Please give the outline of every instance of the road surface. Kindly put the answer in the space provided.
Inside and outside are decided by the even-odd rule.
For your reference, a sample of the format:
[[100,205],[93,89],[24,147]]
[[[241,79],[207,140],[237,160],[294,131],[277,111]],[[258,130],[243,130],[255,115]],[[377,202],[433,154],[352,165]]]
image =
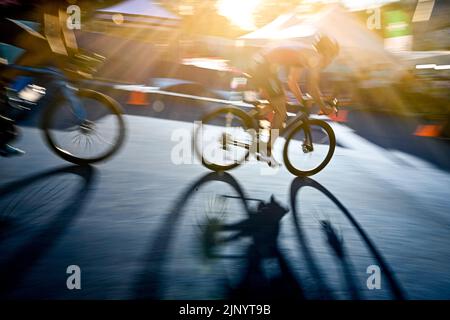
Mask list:
[[[92,168],[80,168],[60,160],[45,146],[38,130],[32,126],[22,128],[23,135],[17,145],[28,152],[22,158],[0,159],[0,211],[1,215],[0,262],[0,295],[4,298],[72,299],[218,299],[222,298],[317,299],[450,299],[450,176],[448,170],[422,157],[378,143],[345,124],[332,122],[339,145],[329,166],[311,179],[296,179],[283,167],[277,171],[254,161],[222,175],[215,175],[197,163],[176,165],[172,160],[174,147],[180,141],[173,141],[174,132],[190,132],[193,122],[132,115],[126,115],[128,133],[125,144],[117,156],[107,162]],[[277,211],[275,204],[270,210],[256,213],[257,200],[242,202],[241,196],[269,201],[272,195],[289,212]],[[67,268],[74,265],[81,269],[81,289],[69,290]],[[443,144],[431,157],[448,159],[448,148]],[[399,146],[413,143],[406,138],[396,139],[391,137]],[[227,231],[211,232],[219,225],[228,225]],[[386,139],[389,134],[377,133]],[[186,162],[193,160],[188,153]]]

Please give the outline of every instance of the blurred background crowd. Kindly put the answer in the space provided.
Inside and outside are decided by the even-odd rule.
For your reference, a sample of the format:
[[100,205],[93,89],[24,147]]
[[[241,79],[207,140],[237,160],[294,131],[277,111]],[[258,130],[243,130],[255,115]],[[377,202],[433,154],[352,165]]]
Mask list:
[[[97,79],[114,82],[142,84],[199,95],[214,96],[227,99],[245,89],[240,74],[252,53],[265,46],[288,41],[310,43],[319,32],[334,37],[341,45],[341,54],[335,62],[324,71],[322,90],[326,95],[335,96],[350,108],[392,113],[403,116],[420,117],[438,125],[441,137],[449,137],[450,99],[449,95],[450,59],[449,20],[450,2],[442,0],[366,0],[362,1],[350,0],[333,1],[317,0],[190,0],[60,1],[29,1],[10,0],[1,2],[3,18],[38,21],[46,11],[62,10],[71,16],[68,7],[75,4],[80,10],[80,28],[75,28],[77,46],[93,51],[108,58],[96,75]],[[2,37],[15,37],[14,33],[2,32]]]

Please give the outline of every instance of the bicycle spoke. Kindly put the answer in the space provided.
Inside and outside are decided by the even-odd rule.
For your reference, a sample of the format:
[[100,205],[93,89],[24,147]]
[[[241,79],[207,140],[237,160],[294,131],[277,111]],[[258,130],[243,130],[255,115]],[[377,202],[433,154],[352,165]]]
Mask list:
[[[201,150],[202,154],[201,156],[204,162],[211,164],[218,167],[227,168],[241,163],[246,157],[249,151],[249,143],[245,141],[251,141],[249,135],[244,128],[242,119],[231,111],[225,110],[221,113],[219,109],[215,116],[203,121],[201,129],[202,135],[196,137],[196,145],[197,151]],[[197,147],[201,144],[201,148]]]
[[63,104],[56,109],[52,116],[51,120],[55,124],[50,126],[49,132],[54,145],[63,152],[79,159],[87,160],[100,158],[109,153],[116,147],[120,140],[122,127],[122,123],[118,120],[119,116],[101,102],[95,99],[83,98],[81,102],[86,113],[85,117],[82,121],[76,116],[75,111],[69,104]]
[[93,131],[94,135],[98,138],[97,139],[104,143],[111,145],[112,145],[114,144],[110,142],[103,138],[103,137],[98,131],[94,129]]

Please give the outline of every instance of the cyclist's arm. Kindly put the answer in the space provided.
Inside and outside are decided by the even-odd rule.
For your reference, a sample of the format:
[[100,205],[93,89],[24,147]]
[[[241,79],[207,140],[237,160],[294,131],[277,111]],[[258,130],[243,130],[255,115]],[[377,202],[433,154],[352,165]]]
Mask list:
[[301,68],[295,67],[291,67],[289,71],[288,82],[288,86],[290,90],[294,95],[297,100],[301,103],[303,100],[303,94],[298,83],[298,82],[303,71],[303,69]]
[[310,70],[309,83],[309,92],[312,97],[322,110],[327,108],[322,98],[322,94],[320,90],[320,69],[318,68],[314,68]]

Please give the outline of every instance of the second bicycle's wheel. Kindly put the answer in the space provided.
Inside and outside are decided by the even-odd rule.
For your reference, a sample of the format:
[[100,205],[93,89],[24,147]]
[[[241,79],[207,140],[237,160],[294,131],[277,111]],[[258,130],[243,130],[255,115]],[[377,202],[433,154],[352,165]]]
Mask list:
[[[307,126],[303,123],[293,129],[287,137],[283,152],[283,159],[288,170],[293,174],[297,176],[310,176],[319,172],[328,164],[332,157],[335,149],[336,141],[334,133],[329,124],[324,121],[315,119],[310,119]],[[307,137],[310,136],[310,142]]]
[[71,104],[67,100],[63,100],[50,106],[44,111],[43,118],[42,127],[45,139],[52,150],[59,156],[65,160],[80,165],[85,165],[94,163],[105,160],[113,155],[120,147],[124,141],[125,131],[125,126],[120,105],[113,99],[96,91],[81,89],[76,92],[84,115],[77,115]]
[[236,167],[248,158],[250,152],[250,148],[253,144],[255,132],[252,132],[252,120],[246,113],[237,108],[231,107],[219,109],[208,114],[201,119],[201,124],[195,129],[194,138],[194,146],[196,154],[201,160],[203,165],[208,168],[215,171],[222,171],[229,170]]

